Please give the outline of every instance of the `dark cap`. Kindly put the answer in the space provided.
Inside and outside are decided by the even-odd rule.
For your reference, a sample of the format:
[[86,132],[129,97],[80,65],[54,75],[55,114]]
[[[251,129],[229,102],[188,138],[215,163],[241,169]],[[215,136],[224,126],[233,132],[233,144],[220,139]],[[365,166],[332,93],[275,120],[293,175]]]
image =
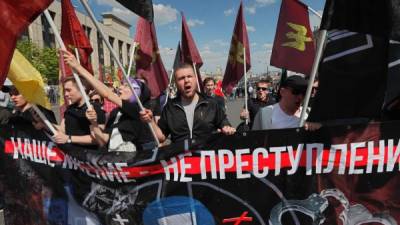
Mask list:
[[304,78],[299,75],[292,75],[282,82],[281,87],[289,87],[293,89],[294,90],[299,91],[305,93],[307,89],[308,83]]

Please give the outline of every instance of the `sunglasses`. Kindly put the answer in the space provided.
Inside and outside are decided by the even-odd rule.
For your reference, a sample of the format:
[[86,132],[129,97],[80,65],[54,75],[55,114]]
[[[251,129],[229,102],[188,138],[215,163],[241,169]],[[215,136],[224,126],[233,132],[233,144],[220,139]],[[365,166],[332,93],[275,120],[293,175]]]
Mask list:
[[292,94],[295,95],[305,95],[305,90],[297,89],[290,89]]
[[262,90],[263,91],[265,91],[269,89],[265,87],[257,87],[256,90],[258,91]]

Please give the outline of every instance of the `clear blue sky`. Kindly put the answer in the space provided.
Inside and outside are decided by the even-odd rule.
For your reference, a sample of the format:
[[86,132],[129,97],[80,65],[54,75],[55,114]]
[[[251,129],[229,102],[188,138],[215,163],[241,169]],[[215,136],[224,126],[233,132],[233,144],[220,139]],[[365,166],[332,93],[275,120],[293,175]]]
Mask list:
[[[202,70],[208,72],[215,72],[218,67],[225,69],[232,34],[237,12],[240,2],[239,0],[153,0],[157,33],[161,55],[167,70],[171,68],[177,44],[180,39],[181,20],[180,11],[183,11],[189,24],[193,36],[204,62]],[[269,63],[270,54],[274,38],[281,0],[244,0],[245,12],[245,18],[248,28],[248,32],[251,45],[252,72],[256,73],[265,72]],[[132,24],[132,28],[131,32],[134,36],[137,17],[125,9],[114,0],[89,0],[90,5],[99,19],[102,12],[113,12],[126,21]],[[303,0],[304,3],[322,14],[325,0]],[[320,21],[317,17],[310,13],[310,18],[311,26],[318,26]],[[74,4],[83,11],[79,0],[73,0]]]

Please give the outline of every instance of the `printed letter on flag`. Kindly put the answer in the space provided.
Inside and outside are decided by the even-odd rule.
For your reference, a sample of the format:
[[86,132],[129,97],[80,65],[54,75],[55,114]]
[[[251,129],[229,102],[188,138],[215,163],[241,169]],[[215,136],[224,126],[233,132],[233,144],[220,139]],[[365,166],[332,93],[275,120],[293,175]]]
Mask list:
[[311,71],[315,55],[315,50],[312,32],[310,28],[308,10],[307,6],[297,0],[282,0],[281,8],[271,57],[270,64],[277,67],[301,73],[307,75],[311,74]]

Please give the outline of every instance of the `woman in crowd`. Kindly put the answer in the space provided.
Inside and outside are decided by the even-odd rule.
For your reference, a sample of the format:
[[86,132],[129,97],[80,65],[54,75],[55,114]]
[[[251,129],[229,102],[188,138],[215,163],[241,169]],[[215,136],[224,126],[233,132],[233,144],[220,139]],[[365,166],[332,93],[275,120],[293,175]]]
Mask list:
[[[127,83],[125,83],[118,88],[118,95],[113,92],[114,91],[98,80],[78,63],[74,55],[67,51],[62,51],[66,63],[72,68],[82,77],[86,79],[101,96],[116,104],[118,107],[111,112],[105,127],[105,130],[98,126],[96,112],[91,109],[87,110],[86,115],[91,124],[91,130],[97,142],[100,146],[107,146],[109,151],[138,151],[146,149],[152,149],[155,145],[154,139],[147,124],[143,123],[139,118],[139,109],[136,98]],[[129,78],[129,81],[133,86],[137,95],[144,104],[150,99],[150,92],[145,84],[133,78]]]

